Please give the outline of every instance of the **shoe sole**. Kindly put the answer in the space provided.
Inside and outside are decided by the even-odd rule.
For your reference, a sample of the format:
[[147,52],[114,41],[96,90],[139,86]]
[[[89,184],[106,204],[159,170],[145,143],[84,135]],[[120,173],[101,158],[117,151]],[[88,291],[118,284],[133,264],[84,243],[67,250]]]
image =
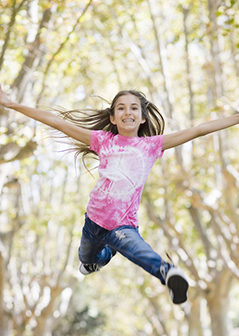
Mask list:
[[168,272],[166,280],[166,285],[168,286],[170,295],[172,300],[174,304],[180,304],[186,301],[187,301],[187,293],[189,285],[184,273],[181,269],[174,267],[168,271]]
[[189,285],[188,282],[183,274],[177,274],[178,272],[178,270],[174,270],[176,274],[173,274],[174,272],[173,268],[172,271],[170,269],[168,276],[169,274],[166,285],[168,286],[170,293],[171,298],[174,304],[179,304],[184,303],[187,299],[187,293]]
[[97,268],[97,269],[90,271],[87,270],[84,266],[84,264],[80,263],[79,269],[80,273],[86,276],[87,275],[100,271],[100,267]]
[[83,264],[81,263],[79,267],[79,269],[80,273],[86,276],[87,275],[91,274],[93,272],[88,272],[85,268]]

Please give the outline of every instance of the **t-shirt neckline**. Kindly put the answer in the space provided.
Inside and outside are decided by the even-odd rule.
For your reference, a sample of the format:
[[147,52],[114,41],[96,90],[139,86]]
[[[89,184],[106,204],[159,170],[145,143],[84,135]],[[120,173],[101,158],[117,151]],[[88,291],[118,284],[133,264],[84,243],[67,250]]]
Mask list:
[[116,134],[117,137],[122,139],[125,140],[129,140],[127,139],[131,140],[129,139],[135,139],[140,138],[138,136],[134,137],[129,137],[118,134]]

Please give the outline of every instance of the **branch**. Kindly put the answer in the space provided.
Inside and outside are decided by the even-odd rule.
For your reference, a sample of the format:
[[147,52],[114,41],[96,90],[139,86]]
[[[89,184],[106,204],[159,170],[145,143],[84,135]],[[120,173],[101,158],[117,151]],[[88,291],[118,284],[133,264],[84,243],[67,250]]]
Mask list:
[[40,23],[39,28],[34,41],[28,45],[28,53],[22,65],[22,67],[18,75],[15,79],[11,86],[12,89],[16,87],[18,90],[17,95],[17,99],[19,103],[22,101],[25,92],[25,88],[26,86],[29,82],[29,78],[27,77],[30,73],[31,70],[35,68],[37,65],[36,59],[38,61],[44,53],[45,52],[45,48],[40,49],[41,39],[40,39],[42,28],[46,27],[50,20],[52,15],[52,8],[47,8],[43,13],[43,15]]
[[48,62],[45,70],[43,79],[42,88],[37,101],[37,105],[39,103],[43,95],[43,94],[45,87],[45,83],[47,75],[52,64],[56,57],[61,51],[64,47],[70,38],[70,36],[75,30],[83,17],[87,11],[93,0],[89,0],[89,1],[79,18],[78,18],[71,31],[72,32],[69,32],[64,41],[60,44],[58,48],[52,56],[50,60]]
[[3,64],[3,63],[6,50],[7,50],[10,39],[10,34],[11,36],[12,29],[15,23],[17,13],[18,13],[25,3],[26,1],[30,1],[28,0],[22,0],[18,6],[17,8],[16,5],[16,1],[18,0],[14,0],[12,8],[12,14],[11,19],[8,26],[6,35],[5,40],[0,57],[0,72]]
[[61,278],[61,277],[64,273],[68,264],[69,258],[70,258],[70,254],[72,243],[73,231],[74,227],[73,226],[70,233],[69,242],[69,243],[67,247],[66,255],[64,264],[59,274],[59,278]]
[[235,263],[232,260],[230,256],[226,251],[224,244],[223,244],[224,242],[221,236],[218,237],[218,242],[220,246],[219,253],[221,257],[224,262],[225,267],[232,272],[233,275],[238,279],[239,279],[239,269]]
[[187,19],[190,9],[186,9],[182,6],[183,17],[183,21],[185,40],[185,48],[186,64],[187,78],[187,82],[189,94],[190,115],[191,124],[193,124],[194,118],[194,108],[193,99],[194,97],[192,88],[191,71],[190,64],[189,51],[188,32],[187,23]]
[[[146,60],[145,54],[144,54],[143,50],[140,45],[135,43],[131,38],[128,33],[124,28],[123,24],[118,23],[119,31],[121,35],[128,43],[129,48],[137,61],[141,67],[147,79],[147,80],[151,94],[151,96],[154,90],[151,79],[152,77],[152,72]],[[117,20],[117,16],[115,12],[113,11],[111,7],[109,9],[111,13],[115,20],[116,22]],[[134,19],[131,17],[132,20],[134,25],[135,29],[137,29],[137,27]]]
[[238,262],[238,255],[237,250],[233,249],[232,246],[232,238],[231,233],[229,230],[229,228],[227,228],[230,235],[230,237],[227,237],[225,233],[220,226],[216,217],[215,213],[211,212],[210,213],[211,217],[211,221],[210,222],[213,226],[215,231],[219,247],[220,252],[221,251],[221,247],[222,241],[223,241],[229,252],[228,254],[230,255],[230,259],[237,264]]
[[229,209],[229,215],[233,221],[235,223],[238,235],[239,235],[239,220],[237,212],[235,211],[236,201],[236,195],[238,191],[239,181],[239,173],[230,165],[226,165],[222,170],[223,175],[226,181],[225,194],[227,201],[227,206]]
[[31,156],[36,149],[37,147],[37,143],[34,141],[30,140],[18,153],[18,154],[6,162],[11,162],[17,160],[22,160]]
[[[238,244],[236,244],[237,247],[237,255],[235,255],[236,252],[233,250],[231,245],[232,243],[232,239],[226,236],[226,234],[221,227],[218,222],[216,218],[217,217],[221,219],[221,220],[225,225],[225,227],[228,231],[230,235],[237,238],[238,231],[237,230],[237,222],[232,221],[229,216],[228,216],[224,213],[220,213],[220,211],[214,209],[210,206],[206,205],[203,201],[201,196],[199,192],[194,191],[192,197],[191,196],[191,201],[194,207],[197,208],[203,209],[208,211],[211,217],[211,219],[210,223],[213,227],[217,240],[218,240],[219,235],[223,239],[233,259],[238,260],[238,256],[239,250]],[[235,224],[234,228],[234,230],[232,226],[231,228],[229,227],[233,224]],[[219,247],[218,249],[218,253],[220,250],[220,246],[219,242],[218,243]]]
[[154,12],[152,1],[153,0],[148,0],[148,3],[151,17],[153,25],[153,30],[155,35],[157,51],[158,53],[159,59],[161,66],[163,78],[164,92],[166,95],[166,97],[164,101],[165,105],[165,112],[169,118],[174,118],[174,101],[175,101],[173,92],[169,70],[167,55],[167,51],[165,45],[161,32],[159,30],[163,26],[163,22],[162,22],[158,25],[156,22],[156,18]]
[[[5,279],[5,271],[6,273],[5,267],[5,263],[4,258],[1,251],[0,252],[0,316],[4,317],[4,306],[3,295]],[[1,318],[0,321],[0,330],[3,330],[3,318]]]
[[[187,268],[189,268],[191,273],[192,273],[197,281],[201,280],[198,274],[196,266],[194,264],[193,258],[191,257],[189,252],[186,249],[180,234],[179,233],[175,228],[168,217],[167,222],[163,220],[159,217],[156,215],[154,207],[151,202],[149,202],[145,203],[145,204],[148,216],[153,222],[164,230],[164,233],[170,243],[172,241],[172,237],[169,232],[169,229],[173,230],[175,234],[178,241],[178,247],[179,247],[184,251],[188,258],[188,262],[187,263],[183,261]],[[175,252],[179,255],[179,254],[175,245],[171,245]]]
[[191,205],[188,209],[191,216],[195,225],[195,227],[201,239],[205,249],[208,261],[210,258],[210,250],[213,248],[211,243],[208,238],[204,229],[202,223],[199,213],[198,209]]
[[46,321],[50,314],[52,314],[54,310],[54,304],[56,300],[64,288],[58,283],[57,283],[55,287],[50,287],[51,291],[51,296],[50,300],[48,304],[45,308],[42,309],[41,314],[39,317],[35,317],[37,324],[37,326],[34,331],[34,335],[37,336],[41,336],[43,333],[45,327]]
[[21,148],[17,143],[13,142],[10,142],[5,145],[1,146],[0,151],[0,164],[2,164],[6,163],[18,154]]

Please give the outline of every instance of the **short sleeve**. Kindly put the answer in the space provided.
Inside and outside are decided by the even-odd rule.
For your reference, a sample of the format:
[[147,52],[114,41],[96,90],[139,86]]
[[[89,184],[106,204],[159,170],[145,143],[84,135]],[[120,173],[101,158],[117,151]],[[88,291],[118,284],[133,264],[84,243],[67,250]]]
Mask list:
[[157,136],[153,136],[145,138],[149,146],[149,151],[150,155],[151,155],[157,159],[157,158],[161,158],[164,152],[162,149],[163,145],[164,137],[164,135],[155,135]]
[[165,135],[159,135],[158,138],[158,155],[157,153],[158,158],[161,158],[164,152],[162,149],[163,148],[164,136]]
[[99,154],[100,149],[105,141],[107,141],[112,135],[112,133],[103,131],[101,130],[92,130],[91,132],[90,149],[91,150],[92,150],[98,154]]

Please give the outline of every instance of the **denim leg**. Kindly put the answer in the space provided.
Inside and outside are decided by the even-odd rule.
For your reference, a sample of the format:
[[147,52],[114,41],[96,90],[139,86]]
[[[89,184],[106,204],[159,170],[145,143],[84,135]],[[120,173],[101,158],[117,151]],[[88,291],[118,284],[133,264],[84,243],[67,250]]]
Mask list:
[[85,223],[82,232],[81,243],[78,252],[79,257],[80,261],[84,264],[99,264],[101,267],[107,264],[115,253],[115,252],[102,241],[102,237],[109,232],[109,231],[99,226],[89,219],[89,218],[86,214]]
[[[104,242],[109,246],[119,252],[128,259],[141,267],[146,271],[158,278],[162,284],[166,284],[162,276],[160,271],[160,267],[163,262],[162,258],[148,245],[140,235],[137,229],[130,226],[123,226],[108,232],[108,233],[104,238]],[[169,264],[168,265],[165,261],[163,265],[167,268]],[[165,270],[167,274],[168,269]]]

